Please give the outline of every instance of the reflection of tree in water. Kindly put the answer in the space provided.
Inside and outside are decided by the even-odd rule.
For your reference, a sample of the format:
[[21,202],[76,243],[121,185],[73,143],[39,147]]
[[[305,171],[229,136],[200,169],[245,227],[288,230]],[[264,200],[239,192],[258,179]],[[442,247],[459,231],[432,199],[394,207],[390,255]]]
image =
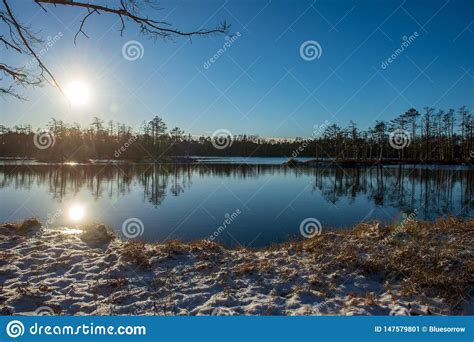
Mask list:
[[144,198],[156,206],[160,205],[166,196],[167,194],[167,189],[169,186],[169,192],[174,196],[178,196],[184,192],[185,188],[190,186],[191,180],[191,173],[189,169],[175,164],[167,164],[161,165],[157,164],[155,165],[150,165],[142,172],[138,176],[141,184],[144,190]]
[[169,175],[162,169],[160,173],[161,165],[152,165],[139,175],[140,182],[143,186],[144,190],[144,199],[148,199],[150,202],[156,206],[160,205],[166,194],[166,188],[169,181]]
[[[347,199],[351,202],[361,195],[365,196],[376,205],[397,207],[405,211],[417,210],[421,218],[429,218],[435,215],[451,214],[467,216],[473,209],[472,199],[474,170],[466,168],[433,167],[429,168],[412,167],[406,166],[402,167],[342,168],[336,167],[308,168],[283,168],[277,165],[186,164],[132,164],[122,165],[0,165],[0,187],[10,187],[30,190],[37,186],[46,184],[53,198],[59,201],[67,194],[75,194],[84,189],[90,190],[95,199],[107,196],[113,200],[130,193],[133,187],[139,186],[143,187],[143,198],[158,207],[168,194],[179,196],[192,186],[192,177],[219,177],[223,180],[230,178],[240,180],[274,176],[309,177],[314,180],[313,189],[320,193],[328,202],[335,204],[342,198]],[[455,212],[456,208],[463,208],[461,213]]]
[[[342,198],[348,197],[354,199],[361,193],[377,205],[397,207],[404,211],[412,211],[416,209],[420,214],[422,218],[430,218],[437,215],[453,214],[467,216],[474,207],[472,201],[474,170],[458,168],[422,168],[402,166],[398,167],[343,168],[327,168],[315,169],[315,176],[314,189],[317,189],[328,202],[335,204]],[[462,210],[456,213],[457,203]]]

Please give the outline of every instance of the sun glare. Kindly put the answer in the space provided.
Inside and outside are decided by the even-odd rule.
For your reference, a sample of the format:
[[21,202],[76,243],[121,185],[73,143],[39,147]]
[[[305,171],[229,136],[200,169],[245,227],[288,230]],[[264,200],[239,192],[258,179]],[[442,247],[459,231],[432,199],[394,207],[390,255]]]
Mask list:
[[78,221],[82,219],[84,217],[85,211],[83,206],[78,204],[74,204],[76,205],[72,205],[69,209],[69,218],[74,221]]
[[65,95],[72,107],[82,107],[86,105],[90,102],[90,89],[87,83],[81,80],[77,80],[71,82],[67,84],[64,90]]

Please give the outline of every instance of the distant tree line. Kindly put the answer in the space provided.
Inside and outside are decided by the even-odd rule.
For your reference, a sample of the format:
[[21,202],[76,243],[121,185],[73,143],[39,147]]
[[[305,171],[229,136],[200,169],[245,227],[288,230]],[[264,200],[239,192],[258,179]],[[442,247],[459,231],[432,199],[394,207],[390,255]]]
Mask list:
[[47,161],[85,161],[89,159],[113,159],[143,161],[157,161],[176,156],[270,156],[301,157],[378,160],[385,159],[437,161],[465,161],[473,158],[474,144],[473,139],[474,117],[464,106],[457,110],[451,109],[446,111],[425,107],[422,113],[412,108],[391,121],[376,121],[375,125],[365,130],[359,129],[353,121],[345,128],[329,123],[316,127],[314,134],[308,138],[282,139],[271,139],[248,135],[241,135],[213,137],[208,136],[194,137],[177,127],[169,130],[162,118],[156,116],[150,121],[144,121],[139,131],[135,131],[129,126],[113,121],[105,122],[96,116],[88,127],[82,127],[78,124],[69,125],[61,120],[51,119],[45,130],[33,130],[30,125],[18,125],[11,128],[0,125],[0,157],[15,157],[34,158]]

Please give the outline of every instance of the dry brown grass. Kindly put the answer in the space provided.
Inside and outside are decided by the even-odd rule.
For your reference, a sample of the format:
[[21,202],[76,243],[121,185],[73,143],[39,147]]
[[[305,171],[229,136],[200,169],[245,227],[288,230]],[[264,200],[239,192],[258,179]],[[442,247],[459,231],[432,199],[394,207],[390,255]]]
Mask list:
[[144,269],[148,269],[151,267],[150,260],[150,256],[147,250],[146,245],[144,241],[128,241],[123,245],[122,252],[121,256],[125,262],[129,262],[133,264],[137,267]]
[[247,275],[253,275],[258,273],[258,269],[256,265],[252,262],[245,262],[247,263],[242,263],[235,266],[232,270],[233,273],[238,276]]
[[[306,251],[314,253],[329,253],[328,266],[332,269],[341,269],[345,267],[354,270],[360,270],[368,275],[379,275],[386,279],[396,278],[402,281],[402,290],[404,295],[413,296],[423,294],[429,297],[441,297],[453,308],[466,298],[470,289],[474,286],[474,220],[463,220],[452,218],[441,219],[433,223],[428,222],[410,221],[403,225],[378,226],[366,224],[360,225],[353,230],[339,235],[334,242],[330,237],[322,235],[316,238],[301,242]],[[329,250],[323,245],[331,245],[333,249]]]
[[242,260],[232,268],[232,272],[237,276],[245,276],[256,275],[256,274],[260,275],[276,273],[280,272],[280,269],[274,264],[273,260],[269,259],[257,259],[249,258],[251,259]]
[[189,247],[185,244],[180,241],[176,240],[168,240],[163,244],[159,245],[159,251],[165,253],[169,255],[181,255],[186,253],[189,251]]

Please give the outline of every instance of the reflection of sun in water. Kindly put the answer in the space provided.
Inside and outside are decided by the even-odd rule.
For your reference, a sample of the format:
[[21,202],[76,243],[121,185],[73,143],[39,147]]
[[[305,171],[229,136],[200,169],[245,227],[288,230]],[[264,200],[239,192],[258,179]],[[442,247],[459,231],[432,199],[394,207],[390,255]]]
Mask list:
[[73,107],[81,107],[87,105],[90,101],[90,91],[89,87],[87,83],[81,80],[75,80],[66,85],[64,89],[65,96]]
[[84,217],[85,211],[83,206],[78,204],[74,204],[76,205],[72,205],[69,209],[69,218],[74,221],[78,221],[82,219]]

